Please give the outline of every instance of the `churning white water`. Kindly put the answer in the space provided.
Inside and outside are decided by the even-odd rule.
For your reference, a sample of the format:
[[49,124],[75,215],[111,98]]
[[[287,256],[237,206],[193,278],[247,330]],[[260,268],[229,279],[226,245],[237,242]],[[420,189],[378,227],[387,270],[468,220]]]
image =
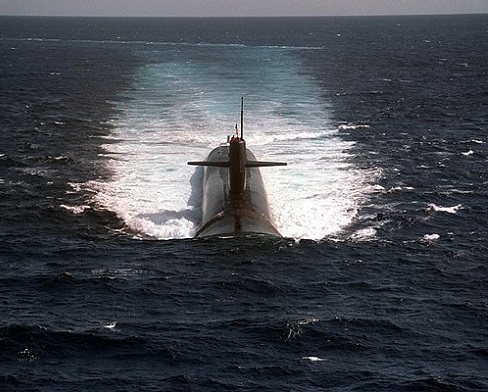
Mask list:
[[340,139],[337,128],[329,122],[329,104],[324,98],[326,94],[311,77],[302,71],[292,48],[252,47],[229,45],[154,45],[149,46],[140,54],[147,60],[134,77],[134,85],[118,105],[120,117],[114,120],[114,129],[104,148],[113,174],[110,182],[94,182],[89,185],[96,190],[95,203],[115,212],[134,230],[161,239],[193,237],[198,224],[201,171],[187,165],[188,160],[204,160],[210,150],[226,140],[239,120],[241,95],[245,97],[245,113],[244,134],[248,146],[260,160],[277,160],[289,162],[287,167],[261,168],[271,209],[278,229],[285,237],[317,239],[339,232],[354,220],[361,204],[371,191],[371,174],[354,166],[350,159],[353,143]]

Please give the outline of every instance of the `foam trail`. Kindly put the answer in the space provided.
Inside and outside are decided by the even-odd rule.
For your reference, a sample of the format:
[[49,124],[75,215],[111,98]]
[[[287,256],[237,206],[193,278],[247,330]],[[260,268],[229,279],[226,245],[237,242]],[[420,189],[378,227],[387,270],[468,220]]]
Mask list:
[[341,230],[353,220],[361,203],[370,191],[369,182],[372,176],[349,163],[351,143],[340,139],[328,119],[328,102],[324,101],[323,92],[312,79],[303,73],[291,49],[254,47],[183,45],[177,48],[160,46],[144,53],[148,61],[135,76],[134,89],[128,93],[128,99],[119,104],[122,115],[114,124],[115,128],[105,148],[113,175],[110,183],[94,182],[89,185],[97,190],[95,201],[104,207],[114,211],[133,229],[156,238],[185,238],[193,236],[198,225],[201,176],[194,168],[186,165],[186,161],[205,159],[211,148],[224,141],[238,120],[240,97],[245,96],[245,138],[258,159],[288,161],[288,167],[262,169],[270,203],[279,231],[289,237],[319,239]]

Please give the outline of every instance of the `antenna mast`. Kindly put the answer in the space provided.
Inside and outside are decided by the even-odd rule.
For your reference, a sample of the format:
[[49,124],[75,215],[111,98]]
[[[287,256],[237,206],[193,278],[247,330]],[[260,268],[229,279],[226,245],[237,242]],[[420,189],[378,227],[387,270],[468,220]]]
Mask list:
[[241,97],[241,134],[240,139],[243,140],[244,140],[243,137],[243,97]]

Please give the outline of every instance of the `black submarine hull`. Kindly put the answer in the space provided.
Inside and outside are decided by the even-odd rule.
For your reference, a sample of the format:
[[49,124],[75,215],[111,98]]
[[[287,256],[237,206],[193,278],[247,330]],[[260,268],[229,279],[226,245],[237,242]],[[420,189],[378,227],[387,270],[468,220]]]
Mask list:
[[[230,190],[230,180],[228,167],[218,165],[229,161],[229,145],[218,147],[211,151],[207,158],[203,176],[202,211],[201,223],[195,237],[201,237],[257,233],[275,236],[281,236],[272,223],[271,217],[264,185],[260,171],[258,167],[248,167],[245,171],[245,186],[243,192],[235,193]],[[255,160],[254,154],[246,148],[247,159]],[[216,166],[212,166],[213,162]]]

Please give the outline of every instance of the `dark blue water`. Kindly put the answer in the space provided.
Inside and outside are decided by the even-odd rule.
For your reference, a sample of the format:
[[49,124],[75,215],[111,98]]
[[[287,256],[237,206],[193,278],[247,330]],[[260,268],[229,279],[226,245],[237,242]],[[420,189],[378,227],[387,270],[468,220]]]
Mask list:
[[[487,296],[488,180],[486,172],[488,152],[488,16],[268,19],[102,19],[0,18],[0,391],[61,391],[105,390],[277,391],[488,391],[488,307]],[[337,183],[339,194],[327,189],[307,198],[317,207],[316,218],[341,222],[319,240],[309,238],[307,215],[284,215],[305,234],[283,239],[260,237],[193,240],[180,231],[173,235],[154,236],[154,224],[136,225],[120,207],[146,208],[148,201],[134,191],[148,181],[132,186],[122,173],[176,184],[162,188],[162,195],[181,199],[177,168],[160,172],[149,145],[138,148],[149,136],[140,129],[156,129],[173,151],[182,147],[175,136],[188,120],[203,126],[221,115],[218,90],[225,101],[244,93],[260,103],[249,111],[274,108],[260,113],[262,123],[283,127],[293,144],[285,144],[287,159],[309,176],[313,161],[332,166],[317,178],[328,188]],[[295,177],[284,190],[304,206]],[[194,137],[197,148],[182,151],[191,159],[207,148]],[[320,132],[309,137],[295,137],[317,123]],[[238,72],[239,87],[232,84],[234,71]],[[300,160],[305,147],[311,161]],[[158,223],[165,229],[172,225],[167,219]]]

